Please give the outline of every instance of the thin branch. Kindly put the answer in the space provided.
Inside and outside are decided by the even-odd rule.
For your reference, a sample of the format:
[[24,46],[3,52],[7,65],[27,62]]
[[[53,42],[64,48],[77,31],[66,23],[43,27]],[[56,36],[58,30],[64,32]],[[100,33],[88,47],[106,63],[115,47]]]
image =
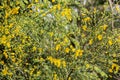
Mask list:
[[68,75],[67,80],[69,80],[70,77],[74,70],[75,69],[71,69],[71,70]]
[[114,29],[114,19],[113,10],[112,1],[111,0],[107,0],[109,1],[110,9],[111,7],[112,17],[112,29]]

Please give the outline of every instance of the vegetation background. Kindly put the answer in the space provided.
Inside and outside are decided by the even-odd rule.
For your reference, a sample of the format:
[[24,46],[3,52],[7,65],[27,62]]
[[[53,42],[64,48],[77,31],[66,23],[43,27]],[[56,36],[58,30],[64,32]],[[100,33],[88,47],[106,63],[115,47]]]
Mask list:
[[[58,80],[119,80],[120,78],[120,20],[120,9],[119,0],[0,0],[0,80]],[[109,1],[113,1],[111,5]]]

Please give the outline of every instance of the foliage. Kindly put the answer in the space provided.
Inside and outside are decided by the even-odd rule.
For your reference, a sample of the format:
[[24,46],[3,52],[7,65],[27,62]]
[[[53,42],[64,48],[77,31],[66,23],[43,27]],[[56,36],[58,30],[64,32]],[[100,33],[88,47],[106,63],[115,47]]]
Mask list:
[[72,0],[11,0],[1,0],[0,9],[0,19],[1,17],[0,25],[0,80],[14,80],[18,79],[25,80],[101,80],[101,79],[105,80],[109,78],[113,78],[116,75],[120,73],[120,35],[120,31],[119,27],[111,31],[111,13],[108,11],[100,11],[96,8],[89,10],[83,6],[80,2]]

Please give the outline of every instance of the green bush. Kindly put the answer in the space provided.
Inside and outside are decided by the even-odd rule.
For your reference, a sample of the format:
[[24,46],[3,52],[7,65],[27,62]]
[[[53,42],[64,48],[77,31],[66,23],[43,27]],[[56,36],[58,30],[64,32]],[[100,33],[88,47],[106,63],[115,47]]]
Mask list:
[[72,0],[31,0],[31,2],[27,0],[12,0],[14,1],[6,0],[2,0],[0,7],[1,12],[0,15],[1,20],[0,25],[0,80],[12,80],[16,79],[25,80],[101,80],[101,79],[105,80],[109,78],[113,78],[116,75],[120,74],[120,36],[120,29],[118,28],[112,30],[111,23],[112,18],[111,17],[111,13],[106,11],[100,11],[96,8],[89,10],[84,7],[80,2]]

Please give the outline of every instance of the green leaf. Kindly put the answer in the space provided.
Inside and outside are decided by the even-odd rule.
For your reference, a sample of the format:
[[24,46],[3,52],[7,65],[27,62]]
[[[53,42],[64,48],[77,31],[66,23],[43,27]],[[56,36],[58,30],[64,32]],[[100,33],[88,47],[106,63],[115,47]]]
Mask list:
[[99,67],[95,66],[94,65],[94,70],[98,73],[103,77],[108,77],[106,73],[102,71]]
[[14,6],[14,2],[11,1],[10,4],[10,6],[14,7],[12,6]]
[[23,1],[20,1],[20,5],[24,10],[25,6],[25,5]]
[[24,0],[24,3],[28,4],[28,0]]

